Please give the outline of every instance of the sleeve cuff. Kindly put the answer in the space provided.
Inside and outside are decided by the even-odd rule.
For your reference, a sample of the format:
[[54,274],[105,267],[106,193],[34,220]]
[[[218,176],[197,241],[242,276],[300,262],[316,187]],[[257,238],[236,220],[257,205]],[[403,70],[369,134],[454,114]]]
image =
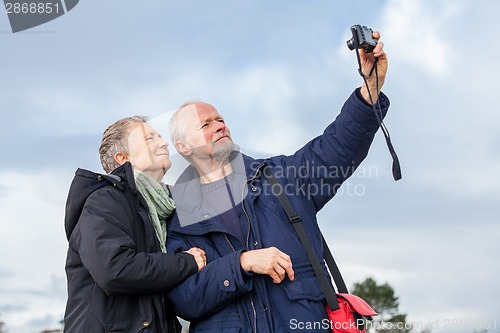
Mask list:
[[[362,96],[360,91],[361,89],[361,87],[360,87],[355,90],[355,94],[356,96],[364,105],[369,107],[372,108],[372,104],[371,104],[365,100]],[[382,92],[380,92],[379,97],[381,107],[384,108],[388,107],[388,99],[386,95]]]

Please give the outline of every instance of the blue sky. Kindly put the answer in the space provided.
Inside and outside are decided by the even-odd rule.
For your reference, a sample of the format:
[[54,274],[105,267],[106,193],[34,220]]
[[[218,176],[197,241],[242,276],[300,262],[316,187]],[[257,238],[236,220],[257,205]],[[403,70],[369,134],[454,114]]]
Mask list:
[[[431,324],[434,332],[471,332],[490,327],[489,332],[500,332],[499,246],[500,158],[500,105],[497,88],[500,47],[496,41],[500,25],[497,18],[500,2],[492,0],[474,1],[461,0],[313,1],[160,1],[136,2],[112,0],[106,1],[82,1],[70,12],[53,21],[24,32],[12,34],[6,14],[0,14],[0,74],[1,145],[0,184],[0,319],[11,333],[35,332],[57,326],[63,315],[67,291],[64,269],[66,246],[63,224],[65,199],[74,171],[79,167],[101,171],[97,151],[103,130],[112,122],[127,115],[142,114],[153,117],[159,130],[167,134],[163,116],[188,99],[201,99],[214,104],[225,118],[242,151],[257,157],[292,153],[319,133],[334,119],[348,95],[361,84],[354,53],[345,46],[351,24],[362,24],[380,31],[389,57],[389,72],[383,90],[392,102],[386,122],[402,164],[403,180],[394,183],[390,171],[391,161],[381,132],[376,136],[371,152],[360,169],[320,213],[318,219],[349,285],[370,276],[392,285],[400,298],[400,310],[420,326]],[[453,320],[467,320],[454,328]]]

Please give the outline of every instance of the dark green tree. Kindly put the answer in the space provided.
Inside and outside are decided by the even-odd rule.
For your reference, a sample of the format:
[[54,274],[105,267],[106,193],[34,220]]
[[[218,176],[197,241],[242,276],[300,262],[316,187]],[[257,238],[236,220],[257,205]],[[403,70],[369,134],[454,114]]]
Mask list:
[[0,321],[0,333],[5,333],[7,332],[4,327],[5,326],[4,322]]
[[390,285],[386,283],[380,285],[372,278],[370,277],[359,283],[355,283],[352,289],[352,293],[364,299],[379,315],[374,317],[372,322],[367,324],[366,326],[369,332],[385,333],[409,333],[412,329],[410,324],[406,323],[406,314],[399,313],[398,309],[399,305],[398,299],[395,295],[394,289]]

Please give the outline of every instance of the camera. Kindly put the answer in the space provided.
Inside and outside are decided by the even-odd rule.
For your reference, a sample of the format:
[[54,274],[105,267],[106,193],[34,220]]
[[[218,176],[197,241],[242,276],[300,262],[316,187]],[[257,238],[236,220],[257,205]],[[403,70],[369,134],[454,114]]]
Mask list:
[[356,47],[362,49],[367,53],[371,53],[376,46],[377,42],[372,36],[373,30],[365,26],[357,25],[352,25],[351,30],[353,37],[346,42],[349,49],[353,51]]

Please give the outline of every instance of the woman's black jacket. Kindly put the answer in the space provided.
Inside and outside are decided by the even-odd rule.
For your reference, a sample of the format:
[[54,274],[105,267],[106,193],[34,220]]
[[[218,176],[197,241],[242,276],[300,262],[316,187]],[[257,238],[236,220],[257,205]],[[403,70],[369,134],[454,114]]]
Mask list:
[[69,243],[66,266],[68,297],[64,321],[64,332],[70,333],[105,332],[150,332],[161,333],[178,331],[179,323],[165,302],[163,293],[198,271],[194,257],[186,253],[162,253],[149,217],[146,204],[136,189],[131,166],[128,162],[113,171],[111,175],[101,175],[82,169],[77,170],[70,188],[66,206],[65,227]]

